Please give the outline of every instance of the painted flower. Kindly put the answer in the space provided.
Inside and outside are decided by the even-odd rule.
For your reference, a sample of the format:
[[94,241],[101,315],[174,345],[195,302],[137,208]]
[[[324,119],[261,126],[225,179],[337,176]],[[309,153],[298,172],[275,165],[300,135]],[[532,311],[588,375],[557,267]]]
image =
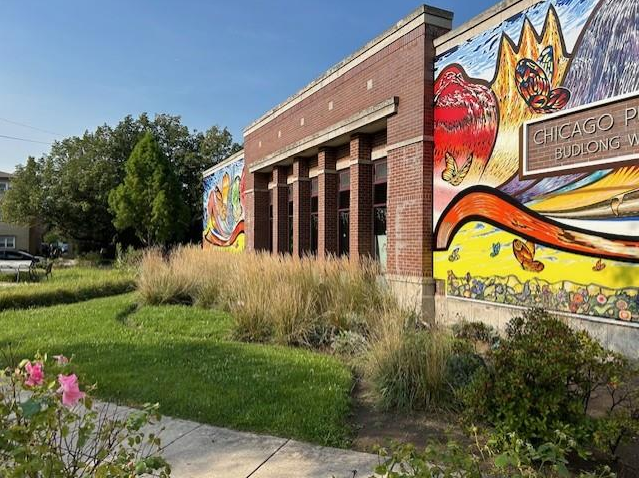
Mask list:
[[619,313],[619,319],[626,321],[631,321],[632,319],[632,315],[630,311],[628,310],[620,310]]
[[58,382],[60,383],[60,387],[56,392],[62,394],[62,404],[68,407],[71,407],[77,404],[79,400],[83,399],[85,397],[85,393],[79,390],[78,380],[76,374],[68,375],[59,374],[58,377]]
[[578,304],[578,305],[583,303],[584,301],[584,296],[580,293],[576,293],[573,297],[573,303]]
[[616,302],[616,307],[621,310],[627,310],[628,308],[628,304],[625,300],[621,299]]
[[32,387],[42,385],[44,378],[43,365],[39,361],[33,364],[29,361],[25,364],[25,369],[28,375],[25,385]]
[[605,304],[607,301],[607,297],[603,294],[601,293],[596,296],[596,301],[601,305]]

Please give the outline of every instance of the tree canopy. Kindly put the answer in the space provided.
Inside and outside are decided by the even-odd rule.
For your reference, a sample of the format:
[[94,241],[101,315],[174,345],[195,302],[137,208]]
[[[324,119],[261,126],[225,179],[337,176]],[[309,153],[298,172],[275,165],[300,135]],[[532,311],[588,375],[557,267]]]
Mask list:
[[166,114],[157,115],[152,119],[143,114],[136,118],[127,115],[116,126],[103,125],[80,136],[73,136],[54,143],[48,153],[37,159],[30,158],[24,166],[18,167],[10,190],[5,193],[2,207],[3,221],[24,224],[39,221],[75,242],[81,250],[96,250],[120,242],[124,244],[140,244],[140,239],[131,228],[119,230],[114,226],[114,215],[109,206],[109,193],[124,181],[126,174],[125,166],[135,146],[147,132],[151,133],[176,180],[178,193],[187,209],[184,240],[198,240],[201,233],[202,205],[202,172],[241,148],[227,129],[214,126],[205,132],[191,131],[181,121],[180,117]]
[[114,216],[113,223],[118,231],[131,229],[139,240],[146,246],[160,245],[178,241],[184,237],[188,220],[188,211],[180,193],[179,185],[169,162],[161,150],[152,133],[147,131],[135,147],[125,166],[126,175],[123,182],[109,193],[109,207]]

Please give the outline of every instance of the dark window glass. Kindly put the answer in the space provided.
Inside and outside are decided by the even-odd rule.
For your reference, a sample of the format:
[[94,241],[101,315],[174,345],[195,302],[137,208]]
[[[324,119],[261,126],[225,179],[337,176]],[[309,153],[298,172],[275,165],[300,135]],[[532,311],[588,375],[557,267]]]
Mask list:
[[289,184],[288,191],[288,229],[289,249],[289,253],[293,254],[293,238],[294,234],[293,225],[293,186]]
[[338,209],[349,209],[350,205],[350,192],[351,191],[347,190],[345,191],[341,191],[339,192],[338,205]]
[[374,205],[382,204],[386,204],[387,200],[387,183],[383,183],[379,184],[374,184]]
[[349,255],[349,225],[350,215],[348,210],[340,210],[339,213],[339,255]]
[[269,192],[269,230],[268,245],[268,249],[271,253],[273,250],[273,242],[272,244],[273,238],[273,192],[271,189]]
[[310,239],[310,250],[311,254],[317,254],[318,246],[318,223],[319,221],[318,214],[314,213],[315,214],[311,214],[310,221],[311,236]]
[[349,224],[350,216],[349,212],[350,204],[350,170],[346,170],[339,173],[338,211],[338,223],[339,255],[349,255]]
[[374,162],[373,209],[373,227],[375,254],[376,259],[379,261],[384,270],[386,265],[387,241],[387,165],[386,161]]
[[312,198],[313,196],[317,197],[318,195],[318,179],[319,178],[315,177],[311,179],[311,194]]

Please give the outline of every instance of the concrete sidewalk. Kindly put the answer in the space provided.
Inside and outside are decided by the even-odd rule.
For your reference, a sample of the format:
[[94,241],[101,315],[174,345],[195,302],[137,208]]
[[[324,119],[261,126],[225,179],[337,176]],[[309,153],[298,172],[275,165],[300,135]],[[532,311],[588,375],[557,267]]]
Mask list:
[[376,455],[312,445],[292,440],[263,435],[235,431],[168,417],[163,417],[161,424],[165,429],[161,434],[164,458],[172,465],[172,476],[178,478],[284,478],[288,477],[301,478],[367,478],[373,474],[373,469],[378,463]]

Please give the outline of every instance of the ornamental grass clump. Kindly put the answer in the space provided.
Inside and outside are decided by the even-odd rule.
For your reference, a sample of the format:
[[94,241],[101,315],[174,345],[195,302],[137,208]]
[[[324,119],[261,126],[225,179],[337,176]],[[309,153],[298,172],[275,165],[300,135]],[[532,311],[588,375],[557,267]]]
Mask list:
[[251,253],[233,254],[225,251],[205,250],[195,246],[179,247],[166,258],[157,250],[148,251],[142,261],[138,287],[142,300],[148,304],[189,302],[200,306],[219,308],[230,312],[235,320],[234,334],[237,338],[252,341],[270,341],[291,345],[328,346],[336,333],[356,327],[366,329],[366,323],[376,315],[379,305],[391,301],[389,293],[378,281],[379,272],[377,264],[368,260],[351,261],[347,258],[318,259],[311,257],[298,258],[264,253]]
[[0,476],[8,478],[29,477],[35,478],[56,477],[61,478],[147,476],[168,477],[172,470],[160,454],[161,442],[157,435],[145,433],[142,429],[145,425],[157,423],[160,418],[157,405],[146,405],[143,410],[124,416],[111,406],[95,406],[73,370],[73,364],[61,354],[52,358],[42,355],[16,363],[12,356],[4,354],[6,368],[0,371]]
[[427,327],[417,322],[412,314],[397,308],[386,308],[381,311],[371,343],[364,367],[364,375],[371,384],[378,403],[384,410],[393,408],[419,410],[443,408],[449,393],[446,371],[447,363],[453,351],[454,340],[448,330],[435,326]]

